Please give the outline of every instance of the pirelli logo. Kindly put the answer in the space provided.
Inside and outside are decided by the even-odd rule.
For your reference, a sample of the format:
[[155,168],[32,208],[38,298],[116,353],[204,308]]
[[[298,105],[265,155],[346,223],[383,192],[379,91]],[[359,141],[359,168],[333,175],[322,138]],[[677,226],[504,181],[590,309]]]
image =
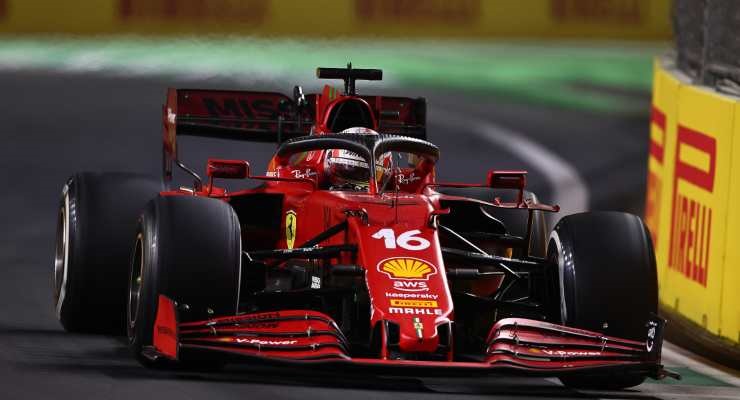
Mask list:
[[701,132],[679,125],[676,145],[672,213],[668,265],[670,269],[680,272],[689,279],[706,287],[710,254],[711,232],[713,217],[713,211],[709,204],[696,195],[701,193],[714,194],[717,151],[716,139]]
[[645,210],[645,221],[650,228],[650,233],[656,250],[658,246],[658,232],[660,225],[660,207],[663,188],[662,175],[664,164],[664,149],[666,138],[666,115],[654,105],[651,114],[651,124],[654,129],[655,135],[651,133],[651,137],[649,149],[650,157],[658,167],[654,169],[651,165],[648,169],[646,201]]
[[438,302],[433,300],[411,300],[395,299],[391,299],[390,302],[391,306],[400,307],[426,308],[434,308],[438,307]]

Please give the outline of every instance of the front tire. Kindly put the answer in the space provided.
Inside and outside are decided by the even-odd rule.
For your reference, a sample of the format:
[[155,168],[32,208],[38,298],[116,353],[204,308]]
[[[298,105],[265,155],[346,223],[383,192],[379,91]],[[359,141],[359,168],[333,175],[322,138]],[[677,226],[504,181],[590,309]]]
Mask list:
[[75,332],[121,334],[125,331],[125,305],[128,265],[131,239],[135,234],[137,218],[147,201],[158,194],[161,184],[156,180],[142,175],[127,173],[77,173],[68,180],[63,189],[59,208],[53,278],[53,296],[57,317],[65,330]]
[[[606,335],[635,340],[644,340],[647,331],[646,324],[652,314],[656,314],[658,304],[656,262],[652,243],[647,229],[640,218],[630,214],[614,212],[592,212],[566,216],[557,224],[550,237],[548,248],[548,257],[558,268],[560,295],[560,319],[564,325],[600,332]],[[578,375],[559,379],[567,386],[580,388],[619,389],[640,385],[646,377],[641,374]]]
[[229,204],[220,200],[190,196],[159,196],[149,203],[140,219],[131,262],[127,315],[130,348],[140,362],[146,366],[155,366],[154,362],[142,354],[153,344],[153,332],[159,295],[166,295],[179,305],[181,321],[206,319],[212,316],[234,315],[237,311],[239,295],[241,263],[241,235],[239,222],[235,212]]

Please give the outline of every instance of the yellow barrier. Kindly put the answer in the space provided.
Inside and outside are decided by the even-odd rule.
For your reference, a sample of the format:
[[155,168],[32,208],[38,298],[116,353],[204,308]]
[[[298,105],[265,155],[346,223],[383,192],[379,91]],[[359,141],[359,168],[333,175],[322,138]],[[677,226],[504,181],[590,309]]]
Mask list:
[[740,186],[731,182],[740,182],[740,99],[721,95],[708,88],[693,86],[660,60],[656,60],[654,68],[654,92],[651,130],[646,221],[654,237],[659,270],[660,298],[664,306],[696,323],[715,335],[740,343],[740,278],[740,248],[736,244],[740,236]]
[[670,0],[355,0],[314,0],[310,1],[272,0],[83,0],[70,1],[41,0],[0,0],[0,33],[141,33],[163,34],[186,33],[224,33],[270,35],[321,36],[456,37],[565,37],[636,39],[668,39],[670,33]]
[[[667,251],[662,250],[668,246],[669,238],[660,231],[661,221],[666,222],[671,216],[669,207],[663,207],[665,198],[670,196],[670,181],[666,178],[672,175],[673,165],[665,159],[671,155],[666,153],[667,139],[676,137],[678,92],[680,84],[678,80],[669,74],[661,73],[658,61],[654,65],[653,100],[651,115],[649,155],[647,185],[647,199],[645,211],[645,221],[650,228],[656,252],[657,263],[660,267],[667,265]],[[666,268],[659,268],[658,275],[660,283],[664,282]]]
[[737,286],[740,286],[740,101],[736,101],[735,105],[734,130],[734,138],[732,146],[733,157],[730,178],[731,184],[728,205],[729,209],[726,222],[727,230],[727,251],[725,255],[725,266],[723,280],[724,287],[722,292],[720,322],[721,335],[740,344],[740,290]]

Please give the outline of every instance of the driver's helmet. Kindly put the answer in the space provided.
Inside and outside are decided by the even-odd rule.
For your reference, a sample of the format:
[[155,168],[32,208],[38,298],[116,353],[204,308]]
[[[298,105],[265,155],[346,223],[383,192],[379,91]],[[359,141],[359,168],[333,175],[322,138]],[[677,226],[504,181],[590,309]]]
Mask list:
[[[330,188],[335,189],[367,190],[369,185],[369,180],[371,176],[368,165],[363,157],[351,151],[344,149],[332,149],[327,151],[324,170],[327,176]],[[379,184],[383,184],[386,180],[390,178],[392,169],[392,154],[388,152],[380,156],[376,162],[376,169],[374,177]],[[340,134],[354,134],[379,135],[376,131],[363,127],[354,127],[343,130]]]

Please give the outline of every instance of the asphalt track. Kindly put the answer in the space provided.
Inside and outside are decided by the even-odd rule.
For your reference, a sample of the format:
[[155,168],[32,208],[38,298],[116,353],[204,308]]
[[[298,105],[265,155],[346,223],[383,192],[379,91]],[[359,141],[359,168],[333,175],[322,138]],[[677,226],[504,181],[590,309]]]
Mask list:
[[[160,163],[160,108],[166,86],[234,87],[227,81],[176,81],[162,77],[132,77],[42,72],[4,72],[0,74],[0,177],[5,186],[0,198],[0,263],[3,273],[0,282],[0,399],[110,399],[155,398],[161,399],[300,398],[370,399],[377,398],[415,399],[432,398],[527,398],[739,399],[738,389],[708,377],[697,378],[688,368],[681,369],[690,379],[679,385],[650,382],[627,392],[578,392],[561,387],[555,380],[526,378],[453,378],[369,376],[258,366],[231,368],[220,374],[145,370],[131,358],[123,338],[65,334],[54,317],[51,296],[51,277],[58,195],[65,179],[76,171],[132,171],[158,175]],[[526,157],[496,147],[470,124],[471,120],[489,122],[489,129],[509,129],[547,148],[572,165],[588,188],[590,209],[620,209],[639,213],[642,208],[647,147],[647,115],[614,115],[514,104],[500,98],[420,89],[412,93],[428,96],[430,107],[430,139],[442,148],[441,179],[481,181],[489,168],[532,168],[529,184],[542,200],[551,202],[555,189]],[[185,159],[201,169],[208,155],[248,159],[254,166],[265,165],[273,146],[261,144],[235,145],[216,141],[184,143]],[[293,87],[288,83],[279,89],[287,92]],[[269,85],[257,85],[261,89],[276,89]]]

